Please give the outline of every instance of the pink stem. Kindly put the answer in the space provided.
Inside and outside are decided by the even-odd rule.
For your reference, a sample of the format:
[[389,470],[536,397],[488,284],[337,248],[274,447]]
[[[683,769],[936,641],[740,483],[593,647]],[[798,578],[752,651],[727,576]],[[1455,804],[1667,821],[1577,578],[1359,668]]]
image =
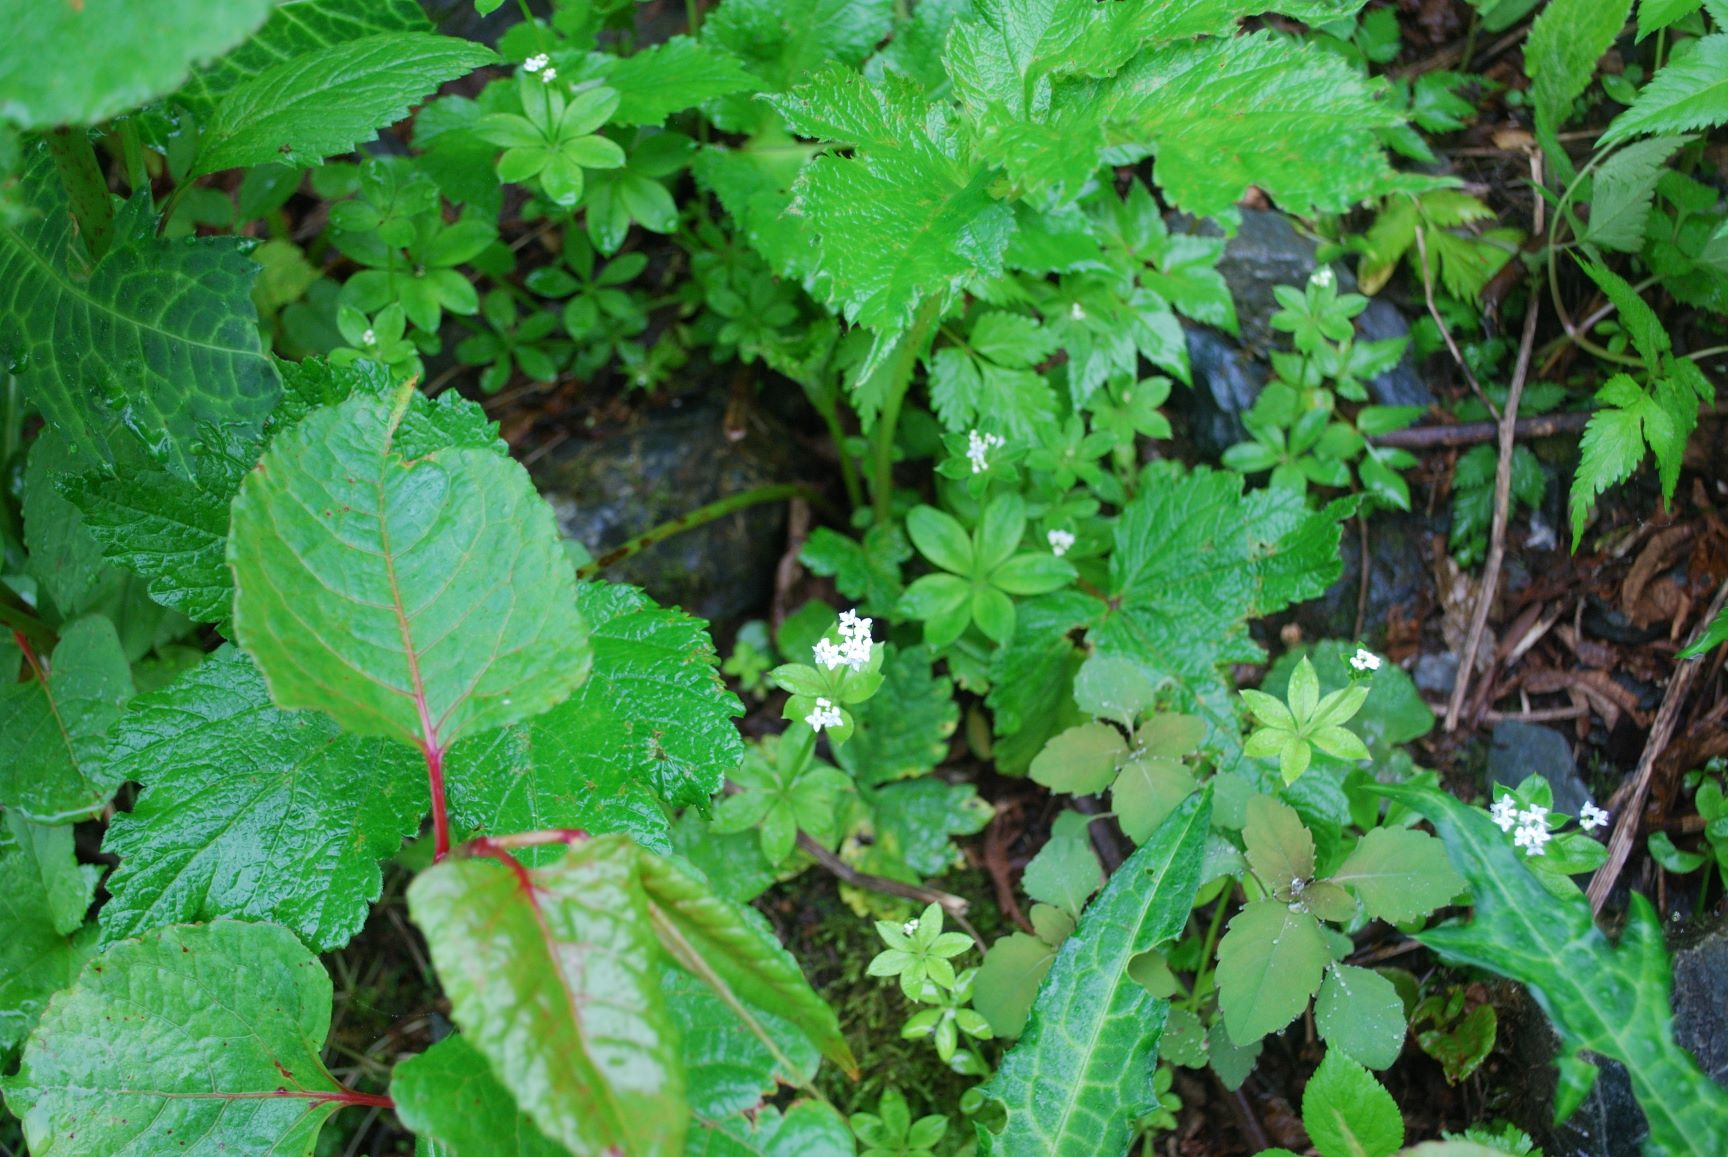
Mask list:
[[429,740],[423,751],[427,766],[432,806],[435,847],[434,863],[442,861],[450,852],[450,835],[443,770],[444,749]]

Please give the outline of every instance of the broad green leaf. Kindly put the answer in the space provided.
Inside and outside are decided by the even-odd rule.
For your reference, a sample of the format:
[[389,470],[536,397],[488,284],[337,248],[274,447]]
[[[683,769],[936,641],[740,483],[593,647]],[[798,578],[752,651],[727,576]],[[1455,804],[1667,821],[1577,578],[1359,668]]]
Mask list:
[[257,434],[281,393],[277,371],[263,353],[250,291],[257,269],[236,237],[167,240],[156,235],[156,218],[143,197],[126,204],[116,216],[114,238],[101,260],[89,266],[46,151],[32,148],[19,182],[25,215],[0,221],[0,363],[8,363],[27,397],[66,440],[85,469],[114,460],[109,432],[124,423],[168,470],[189,478],[204,441],[203,426],[233,427],[242,435]]
[[960,715],[951,679],[935,674],[933,653],[925,646],[900,648],[891,646],[881,669],[885,681],[871,698],[853,709],[856,725],[852,737],[835,752],[836,761],[861,783],[873,785],[924,775],[934,769],[946,755]]
[[110,572],[104,561],[101,545],[91,533],[80,510],[63,496],[59,488],[82,466],[65,439],[50,426],[40,431],[28,448],[24,476],[24,491],[20,507],[23,518],[24,546],[28,553],[24,571],[36,579],[40,590],[63,617],[74,617],[92,609],[99,601]]
[[407,893],[412,917],[426,935],[435,967],[453,1006],[453,1017],[471,1045],[491,1062],[493,1071],[546,1136],[579,1154],[599,1154],[610,1146],[629,1153],[677,1152],[688,1123],[675,1032],[658,985],[658,949],[636,868],[636,851],[626,838],[614,834],[584,841],[544,868],[509,868],[489,858],[449,858],[417,877]]
[[1110,145],[1155,159],[1154,173],[1165,196],[1184,210],[1203,216],[1227,212],[1250,186],[1259,187],[1291,212],[1340,211],[1387,189],[1392,174],[1376,134],[1402,123],[1394,110],[1355,69],[1337,55],[1265,32],[1177,45],[1139,56],[1103,85],[1076,84],[1069,95],[1057,92],[1056,107],[1098,101]]
[[1465,889],[1464,881],[1448,865],[1446,851],[1434,837],[1416,829],[1377,828],[1367,833],[1329,879],[1334,883],[1351,887],[1359,896],[1368,915],[1396,924],[1418,919],[1449,903]]
[[[1594,75],[1597,62],[1616,40],[1630,13],[1633,0],[1552,0],[1532,23],[1525,49],[1525,67],[1533,83],[1533,99],[1539,132],[1555,133],[1566,119],[1573,101],[1585,90]],[[1609,144],[1606,134],[1600,143]]]
[[1216,975],[1223,1020],[1233,1041],[1254,1041],[1285,1026],[1302,1013],[1321,981],[1323,971],[1332,958],[1316,917],[1270,897],[1248,903],[1232,919],[1219,945]]
[[81,1157],[185,1151],[188,1139],[198,1139],[197,1152],[233,1151],[311,1157],[323,1122],[354,1097],[326,1071],[319,1057],[330,1027],[331,983],[321,963],[284,927],[224,920],[210,925],[172,927],[115,945],[88,964],[75,985],[51,1004],[27,1046],[19,1073],[0,1081],[8,1106],[20,1119],[32,1152]]
[[124,778],[106,755],[106,737],[133,692],[131,673],[111,620],[91,615],[66,626],[51,657],[39,657],[23,681],[0,685],[0,802],[41,823],[63,823],[86,817],[104,807]]
[[174,102],[188,107],[203,121],[226,93],[283,62],[373,34],[391,32],[429,32],[432,26],[418,0],[367,0],[363,5],[350,0],[277,0],[263,26],[237,48],[195,72],[191,80],[174,94]]
[[491,450],[453,443],[433,427],[435,408],[414,393],[399,411],[378,399],[358,397],[317,412],[277,437],[234,501],[229,556],[236,584],[234,624],[238,639],[258,663],[278,705],[323,709],[355,734],[387,735],[434,750],[467,733],[534,717],[564,699],[586,676],[591,654],[575,595],[573,576],[548,509],[520,466]]
[[1402,1000],[1392,982],[1376,971],[1343,964],[1333,964],[1322,983],[1315,1004],[1315,1025],[1330,1048],[1371,1069],[1387,1069],[1397,1060],[1405,1038],[1407,1026]]
[[459,1034],[445,1037],[425,1052],[398,1063],[392,1073],[389,1091],[403,1124],[424,1140],[436,1141],[448,1157],[484,1157],[501,1151],[522,1157],[560,1157],[568,1151],[552,1143],[517,1106],[508,1089],[498,1081],[486,1059]]
[[1389,1157],[1402,1147],[1404,1136],[1403,1116],[1390,1094],[1362,1067],[1331,1048],[1304,1090],[1302,1110],[1303,1123],[1317,1150],[1325,1157]]
[[723,1119],[737,1113],[756,1111],[783,1086],[807,1087],[821,1064],[821,1054],[799,1030],[780,1016],[752,1006],[747,1009],[751,1022],[765,1030],[766,1041],[740,1028],[740,1016],[718,995],[697,978],[678,968],[662,969],[662,986],[671,1016],[679,1027],[681,1060],[686,1079],[691,1112],[695,1121]]
[[1680,137],[1660,137],[1630,145],[1614,154],[1596,170],[1592,184],[1589,221],[1579,240],[1609,249],[1625,252],[1636,252],[1641,248],[1657,182],[1669,158],[1686,142]]
[[920,877],[938,876],[963,862],[963,858],[951,838],[980,832],[994,814],[991,805],[979,796],[971,784],[949,784],[937,777],[925,776],[862,791],[874,816],[875,836],[868,858],[880,867],[884,858]]
[[1170,1004],[1152,996],[1127,973],[1130,960],[1176,937],[1186,922],[1198,883],[1210,812],[1208,795],[1191,799],[1121,866],[1062,947],[1043,985],[1026,1030],[982,1091],[1006,1109],[1006,1122],[1000,1131],[979,1130],[980,1149],[985,1153],[1088,1157],[1124,1151],[1135,1134],[1137,1118],[1154,1107],[1153,1076],[1159,1036]]
[[615,62],[603,73],[608,86],[618,90],[621,100],[611,120],[622,125],[660,125],[673,113],[719,97],[755,88],[756,81],[732,56],[709,49],[685,36],[676,36],[627,56],[610,58]]
[[1174,809],[1197,788],[1197,781],[1185,765],[1177,760],[1144,754],[1127,761],[1112,785],[1111,805],[1124,832],[1135,843],[1143,843]]
[[[637,859],[654,931],[668,956],[715,991],[740,1018],[749,1017],[749,1006],[771,1010],[792,1023],[830,1059],[855,1076],[858,1069],[832,1010],[811,988],[792,956],[784,949],[758,912],[714,894],[702,878],[673,860],[639,852]],[[750,1026],[767,1044],[772,1038],[759,1024]]]
[[692,1122],[684,1157],[853,1157],[856,1152],[852,1134],[845,1121],[831,1105],[814,1101],[799,1101],[783,1113],[772,1105],[753,1113],[718,1120],[699,1118]]
[[[852,66],[862,63],[890,31],[896,14],[892,0],[817,0],[789,7],[780,0],[726,0],[704,18],[702,29],[703,42],[735,55],[770,90],[782,90],[796,84],[830,61]],[[752,104],[745,95],[722,103],[720,125],[729,131],[744,131]]]
[[912,556],[904,535],[896,526],[877,526],[866,532],[863,544],[825,527],[816,527],[804,544],[799,560],[815,574],[834,577],[836,586],[843,595],[858,601],[860,613],[886,617],[902,593],[899,565]]
[[1233,1092],[1240,1088],[1254,1068],[1264,1047],[1264,1040],[1257,1038],[1244,1045],[1239,1045],[1230,1038],[1224,1018],[1219,1016],[1208,1030],[1206,1040],[1208,1063],[1226,1089]]
[[239,650],[227,645],[165,689],[135,698],[111,733],[109,753],[116,775],[144,785],[131,811],[114,815],[102,847],[122,860],[107,884],[112,897],[100,912],[104,946],[164,925],[208,921],[227,916],[278,923],[292,929],[314,952],[340,948],[359,932],[382,885],[378,861],[392,855],[417,832],[428,805],[425,767],[416,753],[388,740],[345,735],[327,715],[276,708],[256,667]]
[[1641,89],[1635,103],[1611,123],[1599,142],[1600,148],[1640,135],[1656,133],[1684,133],[1728,123],[1728,33],[1719,32],[1696,41],[1691,52],[1681,59],[1664,67]]
[[988,1021],[997,1038],[1014,1039],[1023,1032],[1041,983],[1055,961],[1058,949],[1040,938],[1014,931],[990,946],[977,973],[973,990],[973,1006]]
[[0,1054],[9,1066],[13,1051],[33,1029],[51,995],[71,985],[94,946],[94,932],[82,925],[90,901],[91,881],[80,874],[74,859],[71,827],[34,828],[9,811],[5,818],[14,833],[22,836],[13,847],[0,850],[0,916],[7,933],[0,941]]
[[1728,608],[1724,608],[1698,638],[1678,654],[1677,658],[1688,659],[1701,657],[1723,642],[1728,642]]
[[1565,898],[1553,896],[1522,863],[1509,838],[1484,813],[1434,789],[1381,787],[1381,793],[1432,820],[1452,864],[1468,882],[1475,909],[1469,924],[1450,923],[1420,934],[1417,938],[1449,960],[1496,973],[1526,985],[1565,1043],[1568,1057],[1583,1048],[1623,1063],[1650,1128],[1649,1147],[1668,1152],[1728,1153],[1728,1094],[1700,1070],[1693,1057],[1673,1042],[1669,964],[1659,923],[1642,894],[1632,893],[1628,920],[1618,945],[1612,945],[1594,924],[1588,899],[1579,891]]
[[1095,653],[1083,664],[1074,681],[1074,697],[1081,709],[1094,716],[1108,718],[1129,727],[1156,702],[1157,687],[1144,668],[1131,659]]
[[106,869],[98,865],[77,863],[72,827],[68,825],[49,825],[32,822],[15,810],[0,814],[0,854],[15,854],[24,860],[20,878],[32,879],[31,889],[38,891],[45,899],[50,926],[59,934],[69,935],[82,927],[94,896],[95,885]]
[[1090,839],[1089,826],[1085,815],[1065,810],[1053,824],[1050,838],[1027,865],[1022,878],[1022,887],[1032,899],[1054,905],[1078,919],[1088,897],[1104,883],[1104,873]]
[[1109,724],[1093,722],[1069,729],[1052,738],[1030,765],[1031,779],[1055,790],[1077,795],[1099,794],[1115,780],[1119,762],[1129,754],[1127,742],[1120,731]]
[[272,162],[302,166],[318,164],[326,157],[350,151],[408,113],[410,107],[442,84],[497,59],[488,48],[467,40],[399,30],[336,43],[290,59],[236,86],[219,100],[204,127],[192,176]]
[[99,0],[43,5],[30,0],[0,0],[0,27],[7,29],[8,43],[0,58],[0,122],[12,121],[21,129],[46,129],[65,124],[93,124],[172,92],[184,81],[192,67],[220,56],[265,22],[273,0]]
[[917,506],[907,515],[907,532],[914,546],[935,565],[955,574],[968,576],[974,568],[974,551],[971,539],[959,522],[950,515],[931,506]]
[[995,757],[999,769],[1009,773],[1023,773],[1051,735],[1085,720],[1074,702],[1071,682],[1086,656],[1069,635],[1077,628],[1091,626],[1102,619],[1106,608],[1102,601],[1076,590],[1067,590],[1023,600],[1016,610],[1016,633],[1007,645],[997,649],[990,661],[990,688],[986,702],[994,713]]
[[1314,875],[1315,855],[1313,838],[1295,810],[1269,796],[1257,795],[1249,799],[1246,810],[1246,823],[1242,831],[1248,864],[1262,885],[1270,892],[1294,891]]

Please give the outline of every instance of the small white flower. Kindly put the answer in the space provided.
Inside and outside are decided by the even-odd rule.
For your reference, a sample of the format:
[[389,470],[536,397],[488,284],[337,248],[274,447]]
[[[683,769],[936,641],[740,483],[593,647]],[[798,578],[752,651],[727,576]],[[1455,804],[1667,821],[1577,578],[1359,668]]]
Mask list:
[[1053,554],[1059,558],[1075,545],[1076,537],[1073,533],[1064,529],[1052,529],[1047,534],[1047,541]]
[[361,334],[361,344],[370,347],[376,343],[376,336],[373,329],[369,328]]
[[813,710],[805,718],[805,722],[814,730],[819,732],[825,728],[833,728],[841,726],[844,722],[844,717],[838,708],[826,697],[817,697]]
[[1545,855],[1545,844],[1552,838],[1545,826],[1538,824],[1526,824],[1519,827],[1514,834],[1514,845],[1525,849],[1528,857]]
[[903,934],[908,937],[915,935],[919,927],[919,923],[917,919],[910,919],[903,924],[901,930]]
[[981,473],[988,468],[987,456],[990,451],[1005,445],[1005,438],[995,434],[981,434],[976,429],[968,433],[968,445],[967,456],[971,463],[973,473]]
[[1527,809],[1519,813],[1518,822],[1522,825],[1541,828],[1543,832],[1547,830],[1547,821],[1549,809],[1541,805],[1531,804]]
[[1591,802],[1586,802],[1579,815],[1579,824],[1584,831],[1589,832],[1607,824],[1610,817],[1608,812],[1599,808]]
[[847,661],[840,648],[824,637],[814,645],[814,657],[818,665],[828,670],[835,670]]
[[557,78],[557,70],[553,67],[547,67],[540,74],[541,79],[544,84],[550,84]]
[[524,61],[522,66],[525,71],[535,73],[547,68],[550,62],[549,54],[543,53],[538,53],[529,57]]
[[1077,301],[1071,304],[1069,315],[1072,320],[1078,321],[1083,320],[1087,317],[1087,313],[1081,304]]
[[1330,266],[1321,266],[1312,273],[1310,281],[1314,284],[1321,287],[1328,287],[1334,284],[1335,276]]
[[1362,672],[1370,672],[1378,670],[1382,664],[1381,658],[1365,648],[1359,648],[1349,660],[1350,665],[1356,670]]
[[1518,810],[1516,797],[1509,794],[1500,797],[1494,804],[1490,810],[1490,817],[1500,828],[1503,832],[1511,830],[1518,822],[1517,814]]

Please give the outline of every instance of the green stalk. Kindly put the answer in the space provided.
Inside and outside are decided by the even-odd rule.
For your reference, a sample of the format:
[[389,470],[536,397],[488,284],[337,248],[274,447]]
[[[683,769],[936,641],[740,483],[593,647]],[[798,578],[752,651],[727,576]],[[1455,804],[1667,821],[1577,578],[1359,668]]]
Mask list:
[[604,568],[622,561],[684,531],[696,528],[752,506],[800,497],[813,502],[821,502],[820,496],[807,485],[792,483],[766,485],[719,499],[653,528],[597,556],[577,570],[577,578],[591,579]]
[[108,249],[113,239],[113,209],[107,184],[86,131],[77,127],[61,127],[46,134],[47,145],[67,194],[71,210],[92,262],[99,260]]
[[917,360],[941,314],[941,298],[931,296],[919,309],[910,328],[886,364],[876,372],[889,374],[889,384],[882,410],[872,431],[873,460],[872,496],[877,524],[886,524],[892,513],[892,477],[894,441],[899,414],[908,391]]
[[1200,964],[1187,1003],[1190,1010],[1197,1012],[1197,995],[1204,990],[1207,973],[1212,962],[1215,949],[1234,890],[1233,886],[1220,894],[1205,938],[1200,958]]
[[835,400],[839,394],[838,383],[829,380],[826,388],[802,382],[806,396],[823,420],[835,448],[850,509],[855,510],[864,505],[862,486],[855,464],[845,446],[845,433]]

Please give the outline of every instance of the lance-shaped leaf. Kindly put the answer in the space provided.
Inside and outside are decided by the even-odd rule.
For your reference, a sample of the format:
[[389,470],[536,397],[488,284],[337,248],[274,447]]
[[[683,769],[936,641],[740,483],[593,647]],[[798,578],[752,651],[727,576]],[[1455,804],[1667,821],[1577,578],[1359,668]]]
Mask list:
[[451,1035],[424,1052],[398,1064],[391,1075],[390,1093],[401,1122],[425,1141],[436,1142],[438,1157],[483,1157],[502,1152],[521,1157],[561,1157],[569,1151],[551,1142],[517,1105],[509,1090],[497,1079],[486,1059],[460,1035]]
[[1484,813],[1432,788],[1380,787],[1380,793],[1430,819],[1456,869],[1468,882],[1475,907],[1470,923],[1442,925],[1417,937],[1444,957],[1524,983],[1558,1030],[1570,1062],[1581,1048],[1622,1062],[1648,1122],[1651,1151],[1713,1153],[1728,1152],[1728,1093],[1702,1073],[1695,1059],[1673,1041],[1669,963],[1659,924],[1644,896],[1632,893],[1628,921],[1617,945],[1612,945],[1595,925],[1587,898],[1581,892],[1562,899],[1551,894],[1521,862],[1507,835]]
[[8,1106],[21,1120],[32,1152],[81,1157],[187,1151],[189,1141],[200,1151],[311,1156],[322,1124],[343,1105],[380,1103],[345,1089],[324,1069],[319,1056],[330,1025],[331,983],[321,964],[284,927],[223,921],[211,925],[171,927],[115,946],[89,963],[72,989],[53,1002],[29,1040],[18,1075],[0,1080]]
[[497,59],[490,50],[471,41],[421,32],[386,32],[334,44],[286,61],[241,84],[220,100],[204,128],[192,175],[272,162],[311,166],[373,138],[377,130],[404,117],[412,105],[445,83]]
[[704,880],[677,861],[641,852],[637,859],[655,933],[668,956],[715,991],[764,1043],[779,1051],[770,1034],[751,1017],[749,1005],[772,1010],[798,1027],[824,1054],[855,1077],[858,1069],[832,1009],[812,990],[795,960],[782,946],[758,913],[715,894]]
[[358,932],[382,886],[378,864],[417,831],[428,804],[424,765],[414,752],[388,740],[347,735],[326,715],[276,708],[257,669],[242,653],[229,645],[166,688],[135,699],[112,733],[110,752],[117,774],[145,785],[131,812],[115,815],[102,846],[122,860],[108,884],[112,897],[100,912],[104,944],[164,925],[230,916],[272,921],[290,927],[315,952],[341,947]]
[[131,674],[112,621],[98,615],[77,620],[65,629],[44,671],[39,660],[24,681],[0,685],[0,802],[41,823],[63,823],[87,816],[104,806],[123,779],[105,757],[105,737],[133,691]]
[[1186,802],[1119,868],[1060,951],[1041,988],[1027,1029],[983,1091],[1006,1107],[1006,1122],[1000,1133],[980,1132],[981,1148],[986,1153],[1090,1156],[1124,1151],[1135,1134],[1136,1119],[1156,1106],[1153,1079],[1159,1036],[1169,1008],[1129,975],[1129,961],[1180,934],[1198,885],[1210,812],[1210,794],[1204,793]]
[[637,851],[625,837],[613,835],[585,840],[548,866],[532,869],[481,858],[450,858],[418,876],[408,892],[410,912],[424,933],[459,1027],[543,1133],[576,1153],[678,1153],[688,1120],[675,1031],[660,990],[658,947],[637,870]]
[[113,460],[108,432],[123,421],[167,469],[189,478],[205,424],[256,433],[280,396],[278,373],[262,352],[251,288],[258,269],[235,238],[164,239],[156,235],[156,217],[144,198],[134,199],[117,214],[113,242],[93,268],[87,266],[50,159],[38,148],[26,161],[19,188],[27,211],[0,222],[0,363],[9,361],[22,388],[87,467]]
[[350,733],[393,736],[434,751],[462,735],[532,717],[562,700],[586,675],[591,654],[575,598],[573,575],[548,509],[519,465],[464,438],[448,437],[449,416],[414,393],[400,406],[360,395],[315,413],[276,438],[235,499],[228,553],[236,584],[234,624],[238,639],[256,660],[279,706],[323,709]]
[[21,0],[9,0],[0,7],[0,21],[7,29],[8,47],[0,57],[0,121],[12,121],[24,129],[50,128],[63,124],[93,124],[175,90],[193,65],[214,59],[242,40],[265,20],[274,0],[153,0],[145,5],[127,0],[85,0],[81,3],[34,5]]
[[74,862],[70,828],[27,825],[8,812],[7,824],[20,838],[0,855],[0,920],[7,932],[0,939],[0,1057],[9,1057],[33,1027],[52,994],[70,985],[94,947],[94,930],[81,927],[93,880],[81,877]]

